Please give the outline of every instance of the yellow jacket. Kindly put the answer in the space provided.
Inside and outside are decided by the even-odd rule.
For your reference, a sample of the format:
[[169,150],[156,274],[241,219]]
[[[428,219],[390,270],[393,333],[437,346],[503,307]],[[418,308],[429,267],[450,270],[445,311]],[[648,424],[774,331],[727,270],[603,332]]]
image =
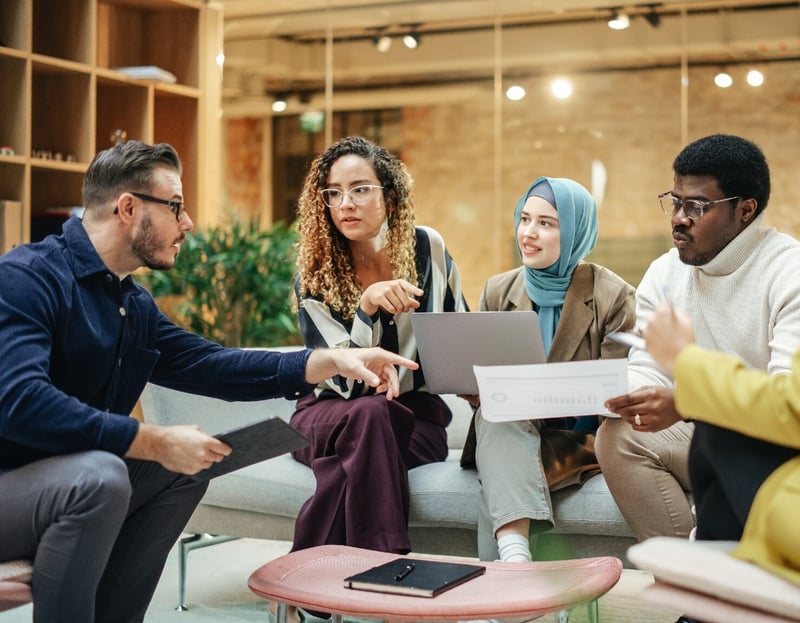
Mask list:
[[683,417],[700,420],[769,442],[798,449],[798,455],[775,470],[759,489],[751,508],[741,541],[732,555],[752,562],[795,583],[800,584],[800,523],[795,519],[800,513],[800,349],[793,354],[792,374],[772,375],[748,368],[735,356],[705,350],[693,344],[681,352],[676,361],[675,372],[675,395],[676,407]]

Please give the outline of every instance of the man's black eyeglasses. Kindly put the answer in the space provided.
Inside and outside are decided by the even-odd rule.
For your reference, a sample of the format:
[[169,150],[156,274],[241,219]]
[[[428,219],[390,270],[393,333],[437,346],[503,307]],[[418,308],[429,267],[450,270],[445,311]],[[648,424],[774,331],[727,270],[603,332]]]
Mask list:
[[180,222],[185,213],[184,208],[184,204],[182,201],[166,200],[142,193],[134,192],[130,192],[130,194],[142,200],[166,205],[172,210],[176,218],[176,220]]

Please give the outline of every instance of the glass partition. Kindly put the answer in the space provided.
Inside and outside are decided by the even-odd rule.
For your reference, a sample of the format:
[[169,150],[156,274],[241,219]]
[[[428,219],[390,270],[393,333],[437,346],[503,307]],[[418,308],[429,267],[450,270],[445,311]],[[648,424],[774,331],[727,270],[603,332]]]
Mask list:
[[[258,133],[251,155],[258,158],[260,173],[240,184],[236,162],[229,162],[225,180],[233,207],[271,220],[290,219],[309,162],[331,140],[358,133],[382,144],[403,158],[415,179],[418,222],[440,230],[462,271],[470,305],[475,307],[486,277],[517,265],[511,213],[519,196],[538,175],[574,178],[591,190],[599,203],[600,241],[591,257],[636,284],[650,261],[671,246],[670,225],[658,208],[656,194],[672,187],[672,160],[686,141],[717,132],[743,135],[761,145],[773,170],[773,191],[767,215],[770,223],[794,236],[800,234],[800,220],[791,209],[789,185],[798,175],[797,147],[800,138],[800,61],[791,54],[750,60],[751,54],[736,50],[753,48],[759,38],[780,38],[780,32],[744,34],[739,16],[730,17],[711,12],[689,19],[679,14],[664,15],[656,27],[640,19],[620,43],[611,31],[590,20],[546,28],[496,22],[473,32],[421,33],[416,50],[403,47],[397,31],[388,50],[378,51],[380,36],[353,38],[333,30],[313,40],[269,39],[260,51],[267,60],[257,97],[230,99],[224,104],[228,137]],[[726,89],[715,86],[714,77],[723,68],[731,74],[734,83]],[[556,80],[568,81],[571,91],[567,98],[553,93]],[[750,69],[759,69],[765,78],[759,87],[746,81]],[[232,188],[260,186],[245,202]],[[716,46],[725,62],[711,62],[707,48]],[[286,109],[275,113],[269,106],[276,98],[284,98]],[[800,8],[785,13],[797,22]]]

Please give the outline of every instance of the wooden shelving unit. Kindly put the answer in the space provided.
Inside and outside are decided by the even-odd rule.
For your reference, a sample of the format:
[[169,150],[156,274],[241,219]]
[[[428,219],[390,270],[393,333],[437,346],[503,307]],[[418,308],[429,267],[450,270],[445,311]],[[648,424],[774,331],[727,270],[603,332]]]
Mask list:
[[[112,134],[122,129],[127,139],[170,143],[178,150],[184,165],[183,185],[186,204],[196,223],[203,225],[216,219],[219,201],[220,106],[221,72],[216,60],[222,46],[221,8],[199,0],[4,0],[0,4],[0,142],[0,200],[20,203],[23,241],[40,238],[49,228],[58,231],[66,209],[80,206],[82,176],[95,153],[112,145]],[[132,78],[116,69],[129,66],[156,66],[176,76],[176,83]]]

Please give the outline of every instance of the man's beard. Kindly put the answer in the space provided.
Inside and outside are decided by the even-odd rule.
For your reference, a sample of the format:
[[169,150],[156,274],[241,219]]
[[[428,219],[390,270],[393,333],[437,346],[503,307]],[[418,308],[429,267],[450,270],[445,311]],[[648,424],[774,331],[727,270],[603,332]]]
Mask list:
[[139,259],[142,265],[153,270],[166,270],[171,269],[174,265],[174,257],[171,261],[158,259],[157,254],[162,250],[164,245],[163,241],[158,238],[156,232],[149,215],[145,215],[142,221],[140,230],[132,243],[132,251]]

